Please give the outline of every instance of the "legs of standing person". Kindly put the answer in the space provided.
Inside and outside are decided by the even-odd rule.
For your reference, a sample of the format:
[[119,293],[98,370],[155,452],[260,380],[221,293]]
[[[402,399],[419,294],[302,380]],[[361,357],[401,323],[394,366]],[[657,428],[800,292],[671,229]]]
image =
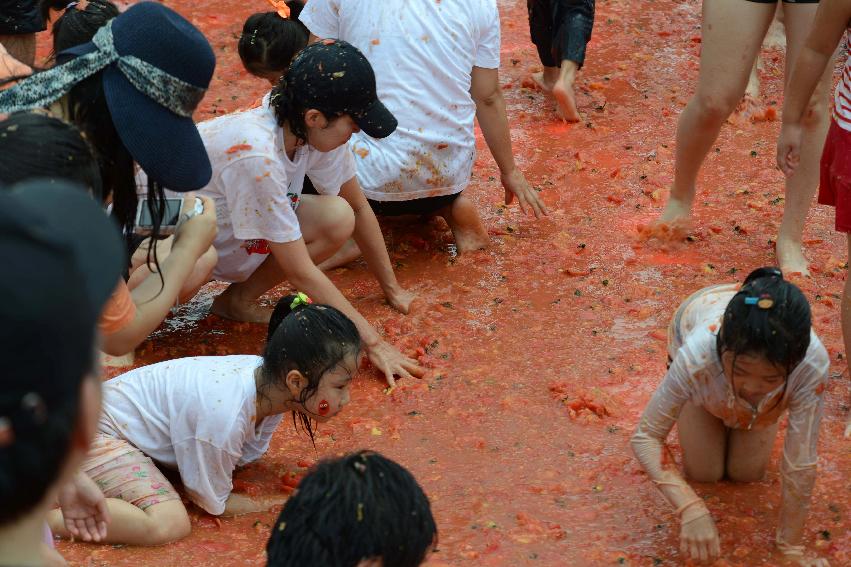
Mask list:
[[[182,303],[187,302],[195,296],[200,288],[210,280],[218,258],[215,248],[211,246],[197,261],[193,270],[181,289],[178,301]],[[147,237],[131,256],[130,275],[127,286],[132,290],[148,277],[159,277],[156,272],[156,267],[151,257],[152,264],[148,265],[148,250],[152,240]],[[156,247],[157,260],[162,263],[170,253],[174,239],[173,235],[158,241]]]
[[551,91],[557,102],[560,116],[567,122],[576,122],[581,119],[576,106],[574,87],[576,73],[584,64],[587,44],[590,40],[593,27],[595,8],[595,0],[555,0],[553,4],[554,38],[553,43],[560,65],[559,76]]
[[703,3],[702,47],[697,91],[681,114],[678,123],[676,142],[675,175],[669,199],[659,221],[665,223],[685,220],[690,216],[698,173],[706,155],[716,140],[722,126],[743,96],[750,72],[775,11],[775,4],[751,2],[742,0],[715,0]]
[[544,91],[552,94],[556,100],[560,117],[569,122],[576,122],[581,119],[576,106],[574,88],[576,73],[584,64],[586,45],[590,39],[593,26],[595,6],[594,0],[528,0],[530,27],[533,42],[537,47],[544,69],[542,73],[533,74],[533,78]]
[[[302,195],[297,212],[300,228],[308,251],[313,261],[318,265],[334,255],[352,235],[354,228],[354,215],[352,209],[344,199],[334,196]],[[268,322],[272,309],[258,305],[256,301],[259,297],[286,279],[286,274],[276,258],[270,255],[246,281],[231,284],[223,293],[216,297],[211,308],[211,312],[222,317],[241,321],[258,322]]]
[[726,477],[737,482],[751,482],[759,480],[763,477],[770,457],[779,424],[775,423],[768,428],[755,430],[728,430],[720,419],[710,414],[706,410],[688,402],[681,410],[677,425],[683,457],[684,472],[689,479],[699,482],[717,482]]
[[[808,274],[807,263],[802,250],[802,238],[805,221],[819,182],[819,163],[830,121],[829,106],[829,94],[832,84],[833,65],[829,64],[813,94],[802,120],[803,134],[800,163],[794,174],[786,179],[784,215],[778,233],[776,248],[779,267],[786,273],[796,272]],[[787,40],[785,78],[787,86],[795,62],[808,36],[818,4],[814,3],[790,4],[783,6]]]

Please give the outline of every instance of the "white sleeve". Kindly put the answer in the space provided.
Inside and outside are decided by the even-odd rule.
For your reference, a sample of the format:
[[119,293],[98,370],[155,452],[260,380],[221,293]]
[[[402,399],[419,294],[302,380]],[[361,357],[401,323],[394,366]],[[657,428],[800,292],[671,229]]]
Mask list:
[[224,511],[226,502],[233,488],[232,475],[240,458],[205,441],[192,438],[173,445],[180,476],[189,497],[196,504],[212,515],[221,515]]
[[[500,65],[501,35],[499,13],[495,0],[488,0],[486,10],[483,11],[480,22],[479,35],[477,40],[474,66],[487,69],[498,69]],[[317,0],[311,0],[312,3]]]
[[338,148],[324,153],[316,152],[317,157],[312,156],[308,168],[307,173],[319,193],[325,195],[337,195],[342,185],[356,176],[356,166],[353,153],[347,143]]
[[254,156],[240,159],[227,165],[221,174],[221,182],[228,209],[230,213],[234,236],[239,240],[262,239],[275,243],[283,243],[295,241],[302,237],[298,220],[287,193],[289,181],[281,170],[269,165],[269,159],[262,156]]
[[341,0],[310,0],[302,11],[299,17],[300,21],[307,27],[312,34],[320,38],[340,38],[340,16],[339,16]]

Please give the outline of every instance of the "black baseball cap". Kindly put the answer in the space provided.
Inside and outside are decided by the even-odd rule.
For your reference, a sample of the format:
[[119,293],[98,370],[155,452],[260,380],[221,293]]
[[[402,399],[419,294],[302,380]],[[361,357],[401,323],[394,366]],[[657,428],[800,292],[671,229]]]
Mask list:
[[291,63],[287,75],[287,86],[294,101],[306,108],[312,108],[331,115],[349,114],[363,132],[374,138],[384,138],[394,132],[398,124],[397,120],[378,98],[375,75],[371,65],[364,55],[357,48],[345,41],[333,39],[324,39],[311,44],[297,54]]
[[[95,329],[105,303],[119,282],[125,262],[125,252],[118,228],[82,187],[67,182],[52,180],[33,180],[0,190],[0,260],[5,276],[0,278],[0,358],[4,361],[0,382],[0,406],[14,406],[27,393],[35,393],[51,407],[50,400],[60,401],[80,386],[81,380],[94,366]],[[0,407],[0,415],[9,408]]]

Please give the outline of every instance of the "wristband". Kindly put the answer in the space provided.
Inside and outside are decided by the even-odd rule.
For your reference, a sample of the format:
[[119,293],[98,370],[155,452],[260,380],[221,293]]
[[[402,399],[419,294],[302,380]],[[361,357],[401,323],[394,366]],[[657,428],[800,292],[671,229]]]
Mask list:
[[805,547],[801,545],[792,545],[787,543],[782,540],[778,530],[775,542],[776,546],[780,552],[784,555],[789,556],[795,556],[799,557],[805,555]]
[[[692,506],[696,504],[702,504],[703,500],[701,498],[697,498],[684,504],[677,508],[675,512],[680,517],[684,511]],[[705,511],[708,513],[708,510]]]

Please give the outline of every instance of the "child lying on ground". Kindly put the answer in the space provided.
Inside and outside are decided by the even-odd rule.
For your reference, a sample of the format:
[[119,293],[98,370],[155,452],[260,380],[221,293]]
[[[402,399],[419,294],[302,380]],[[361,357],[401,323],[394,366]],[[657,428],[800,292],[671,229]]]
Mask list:
[[251,15],[244,24],[238,45],[239,56],[246,70],[253,75],[267,80],[274,88],[296,54],[307,45],[310,31],[297,19],[304,6],[303,2],[296,0],[288,2],[269,0],[277,11],[256,13]]
[[339,458],[320,462],[301,482],[298,490],[287,502],[272,530],[267,549],[268,567],[299,567],[308,565],[330,567],[416,567],[423,563],[429,551],[436,543],[437,531],[428,499],[414,477],[403,467],[377,453],[362,451]]
[[[282,298],[274,311],[263,356],[229,356],[188,358],[173,360],[133,370],[104,384],[103,407],[98,434],[82,468],[104,491],[112,520],[105,542],[141,545],[158,545],[181,539],[190,533],[190,520],[179,495],[153,462],[178,470],[189,499],[212,515],[231,515],[261,511],[280,503],[280,499],[255,499],[231,493],[234,469],[260,459],[268,448],[272,436],[286,412],[292,412],[294,424],[298,419],[312,437],[312,421],[328,421],[349,402],[349,385],[359,367],[360,338],[354,324],[334,307],[308,304],[307,296],[301,295]],[[60,535],[67,535],[59,510],[51,513],[50,526]]]
[[752,272],[738,292],[734,284],[708,287],[695,293],[679,307],[669,329],[668,351],[671,362],[668,372],[646,408],[632,440],[633,450],[649,476],[680,515],[681,552],[695,560],[713,559],[721,553],[717,528],[704,502],[679,475],[664,442],[676,422],[686,476],[697,482],[717,482],[726,476],[732,481],[755,482],[764,476],[782,415],[788,408],[789,422],[780,469],[782,480],[782,504],[775,542],[783,555],[800,565],[823,566],[826,560],[807,557],[802,543],[803,529],[816,476],[818,435],[829,362],[827,352],[811,328],[810,307],[804,295],[775,268],[762,268]]

